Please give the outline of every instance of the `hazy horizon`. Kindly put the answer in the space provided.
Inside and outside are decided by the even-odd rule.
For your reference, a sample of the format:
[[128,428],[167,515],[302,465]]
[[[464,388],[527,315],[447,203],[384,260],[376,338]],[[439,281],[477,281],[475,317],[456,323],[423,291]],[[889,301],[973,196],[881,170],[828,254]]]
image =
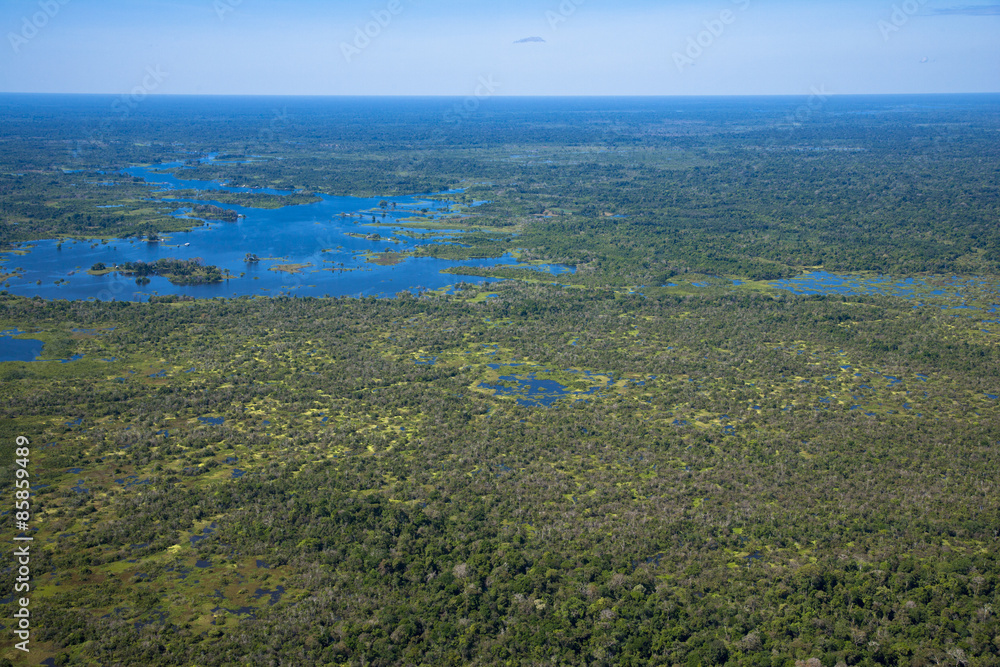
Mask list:
[[[195,98],[292,98],[315,99],[427,99],[460,100],[467,96],[455,94],[308,94],[260,93],[152,93],[148,96],[165,99],[190,97]],[[494,95],[491,99],[582,99],[650,99],[747,98],[810,98],[816,94],[807,92],[796,94],[787,93],[763,94],[748,93],[744,94],[666,94],[662,95],[642,94],[578,94]],[[1000,96],[1000,91],[970,92],[957,92],[899,93],[828,93],[823,97],[850,98],[868,98],[885,97],[890,98],[923,97]],[[56,92],[0,91],[0,96],[80,96],[119,98],[121,93],[103,91],[93,92]]]

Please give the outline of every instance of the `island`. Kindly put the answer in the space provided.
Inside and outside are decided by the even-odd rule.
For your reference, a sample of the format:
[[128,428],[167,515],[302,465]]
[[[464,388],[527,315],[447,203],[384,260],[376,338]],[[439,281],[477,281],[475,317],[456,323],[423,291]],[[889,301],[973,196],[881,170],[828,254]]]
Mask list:
[[148,284],[150,276],[159,276],[166,277],[173,285],[193,285],[217,283],[230,276],[216,266],[201,264],[200,258],[188,259],[163,258],[153,262],[135,261],[116,265],[111,270],[102,263],[97,263],[91,269],[91,273],[97,274],[115,271],[127,276],[135,276],[139,284]]

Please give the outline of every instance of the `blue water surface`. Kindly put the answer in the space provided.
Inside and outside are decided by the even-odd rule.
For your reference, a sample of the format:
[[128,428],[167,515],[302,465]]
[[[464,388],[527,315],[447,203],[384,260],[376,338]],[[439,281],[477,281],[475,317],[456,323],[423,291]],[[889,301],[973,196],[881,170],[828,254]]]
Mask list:
[[12,337],[25,333],[16,329],[0,332],[0,362],[16,361],[29,362],[35,361],[42,351],[44,341],[32,339],[16,339]]
[[[849,274],[836,274],[823,271],[814,271],[790,279],[773,281],[768,284],[774,288],[804,295],[880,295],[916,300],[926,296],[936,297],[959,303],[942,305],[943,310],[974,314],[984,312],[983,308],[968,305],[967,299],[977,291],[989,290],[989,286],[982,279],[974,278],[964,280],[956,276],[949,277],[937,276],[932,283],[920,278],[899,279],[888,276],[865,276]],[[922,307],[919,302],[915,308]]]
[[[451,203],[418,196],[364,198],[318,195],[322,201],[272,210],[243,207],[212,201],[210,191],[286,195],[290,192],[261,188],[238,188],[211,181],[185,180],[160,170],[182,168],[181,163],[168,163],[151,167],[130,167],[123,173],[144,179],[158,190],[193,189],[208,193],[204,200],[177,200],[185,203],[215,205],[245,216],[235,223],[213,222],[186,232],[165,233],[158,244],[139,239],[115,240],[105,243],[94,241],[42,241],[15,246],[25,255],[0,254],[10,268],[20,268],[19,275],[9,278],[5,288],[14,294],[52,299],[146,300],[152,295],[186,295],[202,298],[289,294],[297,296],[392,296],[399,292],[436,289],[460,282],[482,284],[495,281],[478,277],[446,274],[441,270],[461,266],[487,267],[519,264],[510,254],[500,258],[453,261],[427,257],[409,257],[394,266],[380,266],[367,261],[366,254],[390,251],[403,253],[462,234],[457,230],[408,230],[434,234],[432,238],[415,239],[397,235],[407,228],[371,226],[372,211],[384,200],[397,207],[375,215],[378,222],[391,225],[427,209],[427,218],[438,220],[449,212]],[[153,262],[162,258],[195,259],[229,272],[234,278],[210,285],[176,286],[163,277],[151,277],[149,285],[138,286],[133,278],[115,272],[100,276],[88,275],[87,270],[98,262],[110,267],[130,261]],[[268,270],[280,264],[309,264],[298,274]],[[536,268],[556,274],[574,272],[572,268],[553,265]],[[254,253],[262,261],[251,263],[245,262],[246,253]],[[364,238],[378,233],[380,239]],[[55,280],[69,281],[56,285]]]
[[[550,407],[557,401],[564,398],[574,398],[581,401],[583,396],[590,396],[599,392],[603,387],[595,386],[585,391],[573,391],[556,381],[547,379],[540,379],[533,372],[523,376],[511,375],[500,376],[500,380],[509,383],[517,383],[516,387],[506,386],[484,382],[480,386],[494,390],[496,395],[513,397],[521,406],[530,407]],[[516,367],[523,364],[511,363],[509,364],[487,364],[491,369],[498,370],[505,367]],[[588,371],[582,371],[584,375],[590,377],[598,374]],[[576,372],[568,369],[567,372]]]

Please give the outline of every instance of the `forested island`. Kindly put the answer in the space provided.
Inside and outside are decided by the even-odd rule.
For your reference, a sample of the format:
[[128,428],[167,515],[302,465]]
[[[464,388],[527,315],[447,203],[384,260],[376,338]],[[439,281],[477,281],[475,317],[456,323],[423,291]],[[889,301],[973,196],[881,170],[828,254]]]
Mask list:
[[[832,99],[805,122],[787,121],[801,100],[492,100],[460,123],[441,123],[453,100],[288,100],[291,123],[261,137],[265,102],[154,98],[99,142],[80,135],[80,118],[94,118],[103,103],[87,96],[50,104],[10,103],[0,134],[0,258],[8,286],[0,295],[0,345],[35,340],[42,352],[0,363],[0,491],[13,498],[16,437],[31,441],[32,660],[69,665],[738,665],[778,667],[1000,665],[1000,229],[997,225],[1000,106],[995,95]],[[311,200],[277,207],[276,239],[297,222],[316,232],[307,257],[273,257],[265,244],[225,248],[248,281],[279,275],[288,294],[197,299],[197,289],[135,300],[116,298],[112,273],[207,282],[223,280],[230,266],[202,266],[172,240],[107,247],[100,241],[200,229],[185,237],[195,246],[212,224],[236,238],[255,223],[178,219],[179,198],[243,207],[265,194],[186,190],[185,179],[364,200],[352,218],[314,215]],[[77,252],[177,258],[57,267],[95,289],[91,298],[41,298],[25,275],[31,261],[59,257],[55,239],[88,239]],[[390,296],[299,296],[316,277],[312,270],[403,285]],[[169,163],[178,187],[154,186],[121,170]],[[447,258],[449,287],[430,290],[419,267]],[[346,243],[360,243],[356,265],[317,265]],[[14,591],[16,571],[0,572],[0,590]],[[20,660],[8,633],[0,660]]]
[[197,205],[191,208],[190,216],[212,221],[237,222],[239,218],[239,214],[232,210],[213,205]]
[[194,285],[221,282],[225,276],[218,267],[210,265],[203,265],[198,259],[186,260],[168,258],[170,259],[160,259],[154,262],[125,262],[110,268],[101,263],[95,265],[90,269],[94,273],[102,273],[112,271],[128,276],[134,276],[141,279],[151,276],[162,276],[168,278],[171,283],[178,285]]

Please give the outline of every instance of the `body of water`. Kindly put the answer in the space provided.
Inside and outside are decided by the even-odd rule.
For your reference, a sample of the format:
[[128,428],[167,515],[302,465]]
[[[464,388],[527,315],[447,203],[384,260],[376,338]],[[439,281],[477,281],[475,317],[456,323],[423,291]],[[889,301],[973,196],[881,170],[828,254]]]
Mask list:
[[43,344],[42,340],[28,339],[17,339],[13,337],[26,333],[15,329],[0,332],[0,362],[18,361],[25,362],[31,362],[41,355]]
[[996,302],[1000,299],[1000,285],[983,278],[964,276],[939,276],[901,279],[888,276],[866,276],[847,274],[836,274],[818,270],[785,280],[773,281],[768,284],[774,288],[804,295],[876,295],[898,297],[918,302],[915,308],[925,304],[933,304],[956,316],[965,316],[977,319],[997,310]]
[[[457,230],[411,229],[393,224],[419,214],[437,223],[451,212],[451,202],[416,196],[371,199],[320,195],[322,201],[270,210],[223,204],[208,198],[181,202],[216,205],[245,216],[237,222],[213,222],[186,232],[169,233],[158,244],[136,239],[106,241],[42,241],[20,246],[23,255],[5,253],[5,270],[20,269],[20,275],[7,280],[6,290],[18,295],[48,299],[146,300],[152,295],[187,295],[198,298],[291,294],[297,296],[392,296],[399,292],[436,289],[460,282],[481,284],[493,281],[483,278],[441,273],[445,269],[460,266],[518,265],[516,257],[454,261],[423,257],[406,257],[396,265],[384,266],[367,261],[367,255],[388,251],[403,253],[462,234]],[[210,285],[176,286],[163,277],[152,277],[149,285],[136,285],[134,278],[114,273],[98,276],[89,275],[86,271],[98,262],[110,267],[130,261],[154,262],[161,258],[196,259],[229,272],[234,278]],[[124,173],[142,178],[160,190],[181,189],[287,195],[284,191],[230,187],[222,183],[182,179],[160,171],[182,167],[178,162],[148,167],[130,167]],[[368,224],[382,200],[391,204],[385,214],[375,213],[379,225]],[[296,273],[271,270],[279,265],[305,265]],[[404,235],[415,232],[434,236],[414,240]],[[246,253],[256,254],[262,261],[251,263],[245,262]],[[568,267],[541,267],[552,273],[569,271]]]

